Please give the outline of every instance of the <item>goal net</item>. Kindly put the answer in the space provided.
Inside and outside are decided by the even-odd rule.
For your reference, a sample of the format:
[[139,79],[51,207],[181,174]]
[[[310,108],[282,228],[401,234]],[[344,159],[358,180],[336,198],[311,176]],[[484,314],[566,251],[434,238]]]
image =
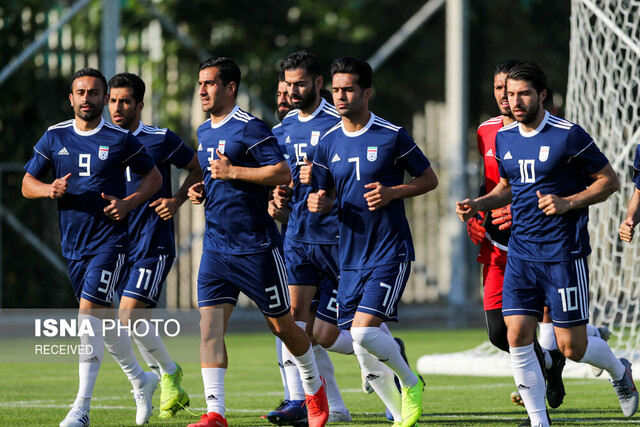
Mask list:
[[640,139],[640,0],[573,0],[572,6],[569,81],[567,97],[567,118],[585,128],[608,158],[620,178],[621,189],[605,202],[591,206],[589,226],[593,253],[590,258],[590,312],[592,324],[605,324],[612,332],[610,344],[618,357],[623,356],[639,361],[640,339],[640,246],[638,237],[629,245],[618,238],[618,227],[625,217],[628,203],[634,189],[632,181],[634,155]]
[[[624,218],[629,200],[635,188],[631,180],[635,150],[640,141],[640,0],[572,0],[569,80],[566,115],[568,120],[579,124],[587,130],[610,161],[620,178],[621,190],[604,202],[591,207],[589,226],[593,251],[590,260],[590,305],[591,325],[607,325],[612,333],[609,343],[618,357],[625,357],[640,364],[640,235],[630,244],[623,243],[618,237],[618,227]],[[511,376],[511,370],[508,355],[486,342],[478,347],[461,353],[430,355],[420,357],[417,370],[425,374]],[[563,376],[593,378],[589,366],[568,361]]]

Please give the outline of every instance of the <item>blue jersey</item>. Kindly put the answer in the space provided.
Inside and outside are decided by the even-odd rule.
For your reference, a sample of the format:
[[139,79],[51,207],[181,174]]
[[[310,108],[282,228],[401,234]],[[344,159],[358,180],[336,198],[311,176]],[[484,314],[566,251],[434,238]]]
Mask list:
[[209,118],[197,129],[198,147],[198,157],[204,174],[205,194],[206,227],[203,246],[205,250],[237,255],[261,252],[269,250],[280,243],[280,237],[275,222],[268,213],[268,203],[269,187],[238,180],[218,180],[211,177],[209,161],[217,158],[216,149],[229,158],[232,165],[255,168],[275,164],[285,160],[275,138],[265,123],[236,106],[223,121],[213,124]]
[[636,188],[640,190],[640,145],[636,146],[636,150],[633,167],[634,169],[632,179],[636,186]]
[[496,139],[496,158],[500,163],[500,175],[510,181],[513,198],[511,206],[513,222],[508,255],[525,260],[549,262],[568,261],[583,257],[590,253],[589,237],[587,228],[588,207],[571,210],[562,215],[547,216],[538,206],[537,190],[543,195],[550,194],[565,197],[584,191],[591,181],[590,175],[599,171],[608,164],[608,160],[600,151],[591,137],[579,126],[545,112],[545,116],[538,128],[528,133],[524,132],[518,121],[499,130]]
[[109,203],[101,197],[101,193],[121,198],[126,197],[125,171],[128,166],[134,173],[145,174],[154,168],[153,160],[145,153],[144,148],[135,137],[129,132],[102,120],[96,128],[90,131],[81,131],[76,128],[74,120],[68,120],[49,128],[34,147],[33,155],[24,168],[26,172],[38,179],[42,179],[51,168],[54,179],[61,178],[70,173],[69,184],[65,195],[57,200],[62,250],[63,257],[73,260],[78,260],[85,256],[105,252],[116,251],[122,253],[128,250],[127,220],[115,221],[108,218],[103,210]]
[[298,110],[293,110],[282,120],[282,127],[284,131],[286,148],[289,155],[289,161],[293,179],[293,188],[292,211],[289,217],[287,232],[290,238],[299,242],[315,244],[338,244],[337,206],[333,207],[331,211],[325,214],[310,213],[307,207],[307,197],[314,190],[311,185],[299,183],[300,167],[305,165],[304,158],[313,162],[321,136],[341,121],[338,111],[322,98],[321,103],[313,113],[306,117],[301,117]]
[[336,188],[340,236],[339,247],[341,269],[362,269],[414,260],[414,248],[402,200],[394,200],[379,210],[370,211],[363,195],[371,190],[363,188],[366,184],[378,182],[387,187],[402,185],[405,171],[416,177],[425,172],[431,164],[405,130],[371,114],[371,118],[364,128],[356,132],[347,132],[341,123],[333,127],[322,139],[316,151],[313,170],[313,179],[320,189]]
[[288,155],[285,143],[285,138],[284,131],[282,127],[282,123],[279,123],[272,128],[272,132],[276,139],[285,159],[287,160],[289,159],[289,155]]
[[[138,206],[129,212],[129,233],[130,239],[129,262],[134,262],[142,258],[163,254],[175,256],[174,224],[172,219],[164,220],[156,213],[154,208],[147,206],[152,202],[160,198],[172,198],[171,177],[171,164],[181,169],[190,162],[194,155],[194,151],[185,145],[179,136],[169,130],[148,126],[141,122],[137,130],[133,133],[144,146],[147,153],[151,156],[162,176],[163,182],[161,189],[146,202]],[[127,169],[127,194],[133,193],[139,185],[143,177]]]

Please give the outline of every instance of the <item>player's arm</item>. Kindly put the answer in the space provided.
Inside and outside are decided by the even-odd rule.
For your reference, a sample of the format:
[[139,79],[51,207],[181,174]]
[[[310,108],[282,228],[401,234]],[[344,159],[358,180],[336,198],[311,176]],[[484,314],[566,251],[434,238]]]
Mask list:
[[617,175],[608,162],[602,169],[594,174],[590,175],[593,181],[585,190],[570,196],[565,197],[561,197],[551,194],[543,194],[537,190],[538,199],[538,207],[544,211],[546,215],[560,215],[565,213],[570,210],[583,208],[606,200],[608,196],[617,191],[619,187],[619,181]]
[[198,182],[202,181],[202,170],[197,155],[194,155],[190,161],[183,169],[187,170],[188,174],[177,193],[171,198],[160,198],[149,204],[150,207],[154,207],[157,214],[165,220],[167,220],[173,217],[179,208],[188,198],[188,191],[191,186]]
[[110,202],[104,209],[105,214],[112,220],[120,220],[125,218],[129,211],[147,200],[162,187],[162,176],[155,165],[151,170],[142,175],[142,180],[134,192],[126,197],[122,199],[102,193],[102,198]]
[[619,234],[622,241],[629,242],[633,239],[635,226],[637,225],[640,220],[640,190],[636,187],[632,196],[629,202],[627,213],[625,219],[621,224],[619,228]]
[[285,159],[276,164],[257,167],[245,167],[233,165],[227,157],[216,149],[219,159],[211,160],[210,162],[212,179],[229,180],[234,179],[256,184],[272,186],[282,185],[290,183],[292,178],[290,170]]
[[470,218],[480,211],[484,212],[504,206],[511,203],[512,197],[510,182],[506,178],[501,177],[499,182],[489,194],[473,199],[466,199],[456,203],[456,213],[464,223]]
[[438,184],[438,179],[430,165],[424,172],[407,183],[391,187],[387,187],[378,182],[366,184],[364,187],[370,190],[364,194],[366,200],[370,211],[374,211],[383,207],[395,199],[401,199],[413,197],[426,193],[436,188]]
[[61,178],[56,179],[50,184],[45,183],[26,172],[22,182],[22,193],[24,197],[29,199],[48,198],[54,199],[61,198],[65,194],[69,184],[68,181],[72,174],[70,173]]

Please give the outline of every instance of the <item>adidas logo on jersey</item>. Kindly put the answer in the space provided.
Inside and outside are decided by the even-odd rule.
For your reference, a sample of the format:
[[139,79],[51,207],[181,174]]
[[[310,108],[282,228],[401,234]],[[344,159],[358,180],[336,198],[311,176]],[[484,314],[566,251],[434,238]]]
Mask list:
[[486,152],[485,156],[490,157],[494,157],[494,154],[491,148]]
[[285,143],[291,143],[291,141],[290,136],[286,136],[288,137],[286,138]]
[[504,158],[504,160],[507,160],[512,159],[512,156],[509,150],[505,155]]
[[199,144],[198,147],[198,151],[202,151],[203,149],[202,144]]
[[331,162],[337,162],[341,160],[337,153],[336,153],[332,159]]
[[58,155],[69,155],[69,153],[67,149],[65,148],[67,147],[63,147],[60,151],[59,149]]

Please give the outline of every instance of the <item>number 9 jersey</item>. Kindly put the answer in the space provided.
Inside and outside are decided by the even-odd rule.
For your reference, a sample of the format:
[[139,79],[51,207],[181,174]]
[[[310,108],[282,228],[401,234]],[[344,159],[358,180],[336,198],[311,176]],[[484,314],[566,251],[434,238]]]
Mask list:
[[26,172],[38,179],[42,179],[51,169],[55,180],[71,173],[67,190],[63,197],[57,200],[63,257],[77,261],[84,256],[107,252],[127,252],[129,244],[127,225],[127,220],[115,221],[108,218],[103,210],[109,201],[102,199],[102,193],[124,199],[126,192],[125,171],[128,165],[136,174],[146,174],[155,167],[154,163],[135,136],[119,127],[103,121],[92,131],[81,131],[75,127],[75,120],[69,120],[50,127],[35,145],[33,155],[24,168]]

